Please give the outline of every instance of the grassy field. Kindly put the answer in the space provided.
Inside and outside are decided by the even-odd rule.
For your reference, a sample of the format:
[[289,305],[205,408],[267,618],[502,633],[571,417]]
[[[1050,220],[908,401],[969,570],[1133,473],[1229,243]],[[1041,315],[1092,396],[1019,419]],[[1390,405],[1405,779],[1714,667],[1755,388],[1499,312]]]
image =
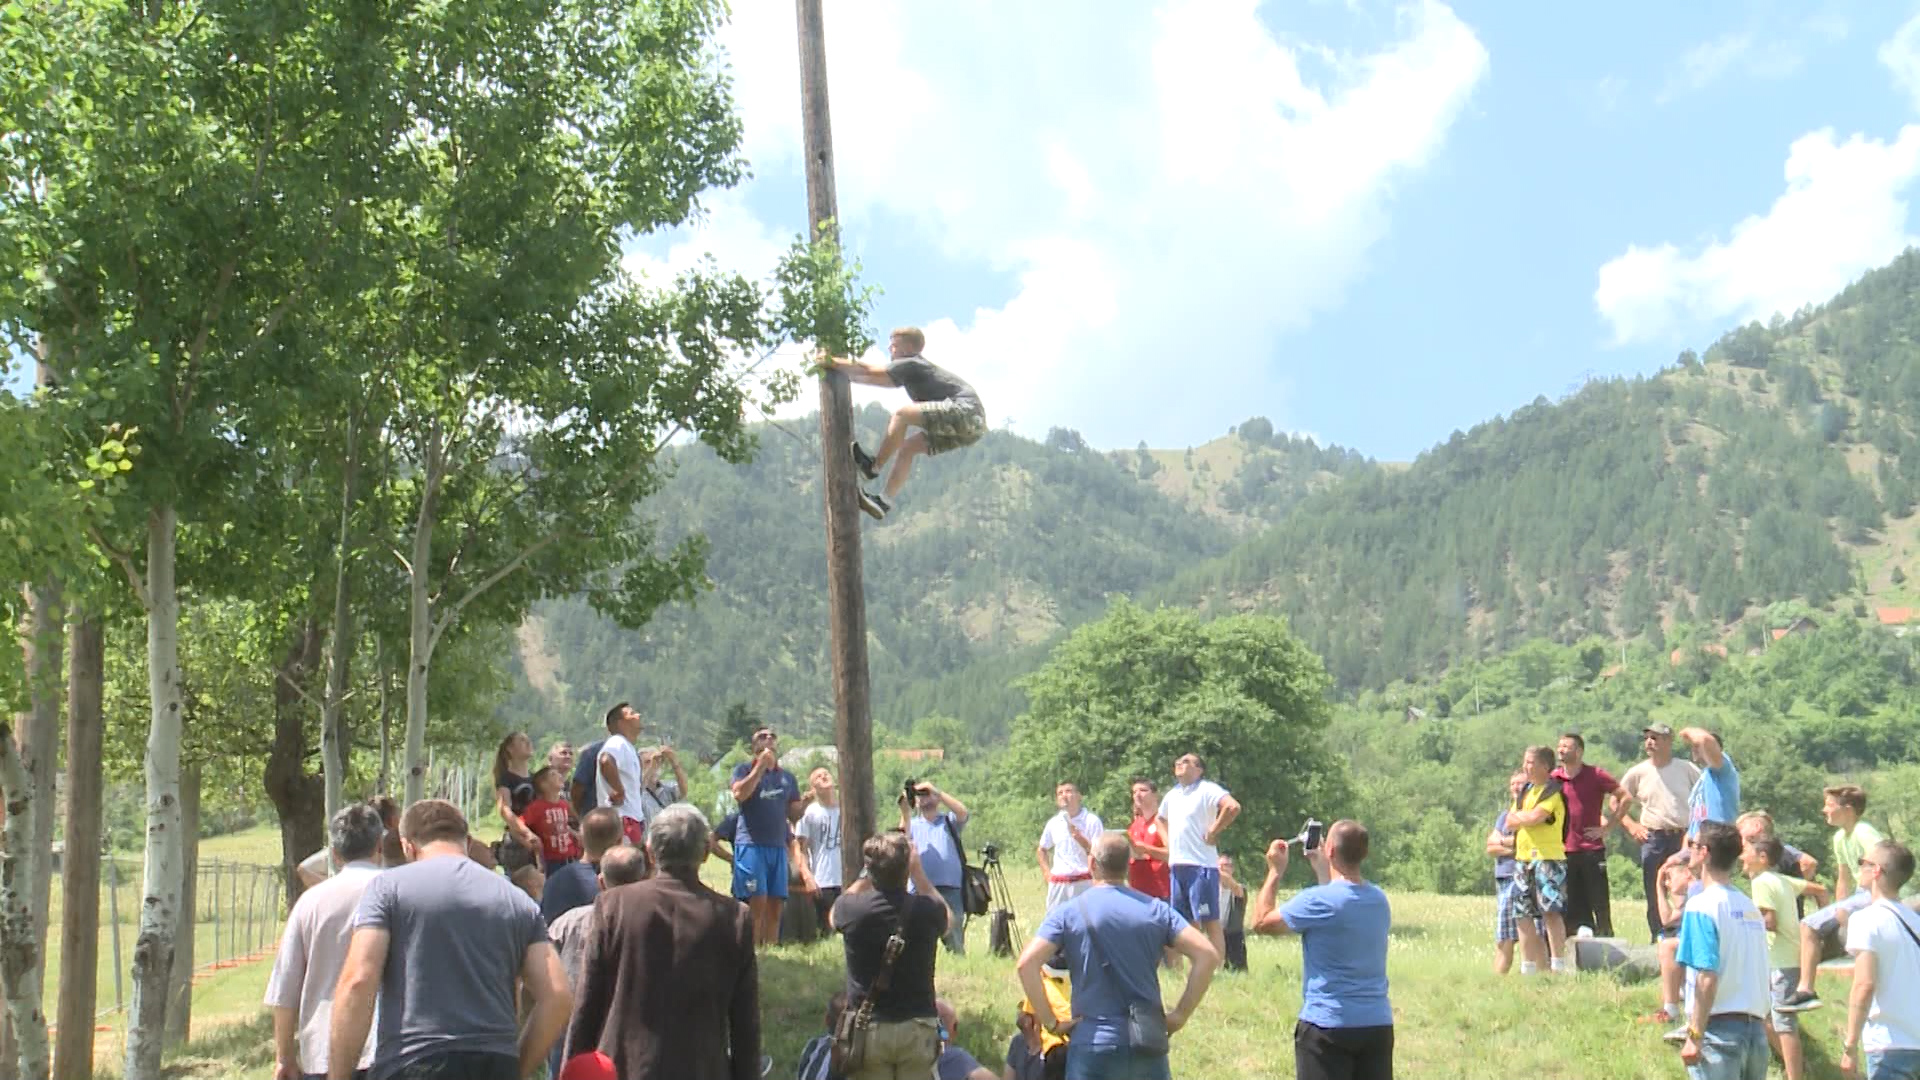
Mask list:
[[[1605,1075],[1611,1080],[1681,1076],[1677,1054],[1660,1040],[1657,1027],[1636,1020],[1658,1005],[1651,985],[1626,986],[1604,975],[1496,977],[1489,971],[1491,898],[1395,895],[1390,971],[1397,1030],[1397,1075],[1422,1078],[1482,1078],[1515,1072],[1537,1080]],[[1250,972],[1220,975],[1189,1027],[1174,1038],[1172,1062],[1175,1075],[1221,1077],[1292,1077],[1291,1033],[1300,998],[1300,953],[1297,941],[1258,939],[1250,942]],[[196,1042],[175,1060],[175,1076],[265,1078],[272,1072],[268,1029],[257,1010],[268,965],[256,964],[231,971],[202,987],[196,998]],[[840,985],[843,970],[837,942],[772,949],[761,966],[766,1052],[775,1057],[774,1077],[790,1077],[804,1042],[819,1031],[824,1002]],[[960,1015],[959,1041],[991,1068],[1000,1068],[1020,992],[1009,960],[985,955],[985,926],[977,922],[969,932],[969,957],[940,956],[939,992],[954,1003]],[[1837,1032],[1845,1010],[1833,1006],[1805,1015],[1812,1077],[1837,1076]],[[1028,866],[1009,872],[1023,931],[1031,932],[1042,910],[1038,873]],[[1169,1002],[1178,994],[1178,977],[1165,973],[1162,986]],[[1845,1001],[1841,984],[1823,986],[1831,1003]]]

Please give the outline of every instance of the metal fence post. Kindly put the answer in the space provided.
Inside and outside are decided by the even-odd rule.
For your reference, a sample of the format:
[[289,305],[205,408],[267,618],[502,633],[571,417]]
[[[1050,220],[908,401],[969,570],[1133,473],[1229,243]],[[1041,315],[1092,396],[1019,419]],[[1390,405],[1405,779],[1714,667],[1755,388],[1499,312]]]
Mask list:
[[212,880],[207,890],[208,897],[212,904],[211,916],[212,928],[212,954],[207,960],[217,963],[219,959],[220,933],[220,910],[218,900],[218,891],[220,876],[220,864],[215,860],[210,862],[203,868]]

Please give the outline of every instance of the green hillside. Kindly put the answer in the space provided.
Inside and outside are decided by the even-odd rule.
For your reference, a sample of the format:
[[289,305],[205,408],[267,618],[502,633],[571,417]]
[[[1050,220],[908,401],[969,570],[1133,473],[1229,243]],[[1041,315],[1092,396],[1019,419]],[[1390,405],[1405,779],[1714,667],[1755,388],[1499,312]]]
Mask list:
[[[997,431],[968,453],[925,463],[892,521],[867,529],[866,572],[875,716],[903,730],[925,714],[953,715],[995,738],[1023,705],[1014,681],[1037,665],[1048,644],[1119,594],[1211,611],[1284,612],[1348,692],[1434,674],[1531,640],[1644,640],[1660,648],[1679,626],[1706,638],[1734,637],[1740,621],[1783,601],[1865,617],[1872,606],[1912,603],[1920,492],[1920,256],[1910,253],[1819,307],[1736,330],[1652,377],[1595,381],[1559,403],[1544,399],[1455,435],[1401,467],[1279,433],[1257,416],[1223,438],[1186,450],[1092,451],[1074,432],[1055,430],[1041,443]],[[678,476],[650,512],[709,539],[712,588],[694,607],[667,610],[641,632],[620,631],[578,599],[545,604],[519,635],[520,691],[506,711],[517,723],[575,724],[619,697],[650,702],[670,728],[704,742],[733,705],[818,736],[830,729],[819,468],[812,420],[761,430],[759,459],[735,469],[698,446],[678,452]],[[872,437],[885,417],[872,406],[858,420]]]

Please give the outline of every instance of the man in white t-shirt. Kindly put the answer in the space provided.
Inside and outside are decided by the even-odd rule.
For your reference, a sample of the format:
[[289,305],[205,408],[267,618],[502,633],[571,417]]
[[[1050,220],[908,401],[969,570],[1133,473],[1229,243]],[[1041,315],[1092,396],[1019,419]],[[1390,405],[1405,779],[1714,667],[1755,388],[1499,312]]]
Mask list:
[[1858,863],[1859,883],[1869,890],[1872,902],[1851,915],[1846,926],[1846,950],[1854,957],[1853,982],[1842,1046],[1841,1069],[1849,1078],[1858,1075],[1858,1057],[1864,1052],[1868,1080],[1915,1080],[1920,1077],[1920,918],[1899,901],[1899,891],[1914,877],[1915,857],[1907,847],[1891,841],[1880,841]]
[[806,858],[815,886],[813,899],[821,926],[831,932],[829,916],[833,903],[841,895],[844,882],[841,809],[838,805],[834,777],[830,770],[823,766],[812,769],[808,779],[808,791],[802,795],[806,806],[795,829],[802,853]]
[[615,809],[622,816],[623,832],[629,843],[645,845],[645,821],[644,790],[641,759],[635,744],[642,727],[642,717],[630,704],[622,702],[610,709],[605,720],[610,735],[600,748],[597,765],[596,805]]
[[1216,843],[1222,831],[1238,816],[1242,807],[1223,787],[1205,778],[1205,763],[1196,752],[1178,757],[1172,766],[1176,783],[1161,799],[1157,819],[1162,835],[1167,839],[1171,884],[1171,903],[1175,911],[1202,931],[1220,954],[1224,955],[1225,942],[1219,902],[1220,883]]
[[[353,916],[368,883],[379,873],[378,852],[385,830],[378,812],[366,803],[351,803],[335,813],[329,823],[329,851],[340,866],[338,873],[303,892],[288,916],[264,1000],[274,1013],[275,1076],[299,1077],[325,1075],[329,1070],[329,1041],[334,988],[347,956]],[[370,1040],[360,1054],[354,1075],[363,1075],[372,1062],[374,1046]]]
[[1765,1080],[1770,1057],[1766,1022],[1771,1010],[1771,970],[1765,920],[1753,902],[1730,883],[1744,843],[1733,824],[1706,820],[1690,842],[1704,849],[1703,888],[1686,902],[1680,924],[1677,960],[1686,970],[1690,990],[1686,1029],[1680,1054],[1691,1080]]
[[1082,805],[1082,798],[1076,784],[1066,780],[1056,786],[1056,805],[1059,812],[1050,818],[1043,830],[1036,851],[1037,860],[1047,883],[1046,909],[1050,910],[1057,905],[1078,896],[1091,886],[1091,872],[1089,858],[1093,840],[1104,832],[1100,818]]

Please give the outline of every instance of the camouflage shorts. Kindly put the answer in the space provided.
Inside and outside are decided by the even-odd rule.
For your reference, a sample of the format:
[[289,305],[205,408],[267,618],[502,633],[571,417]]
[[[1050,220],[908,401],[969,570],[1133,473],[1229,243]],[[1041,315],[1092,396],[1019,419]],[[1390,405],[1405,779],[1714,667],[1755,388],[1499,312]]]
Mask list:
[[983,409],[977,405],[947,400],[926,402],[919,406],[929,454],[938,454],[972,445],[986,433],[987,425]]

